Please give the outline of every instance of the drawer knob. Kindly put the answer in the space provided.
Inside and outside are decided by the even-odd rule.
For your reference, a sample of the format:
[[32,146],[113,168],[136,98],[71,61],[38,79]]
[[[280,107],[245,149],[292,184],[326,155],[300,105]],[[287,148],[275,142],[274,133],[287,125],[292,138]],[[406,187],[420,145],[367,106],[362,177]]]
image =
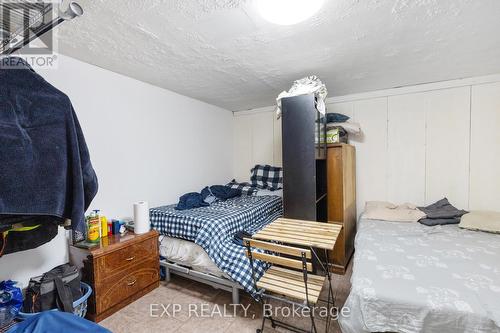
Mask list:
[[134,280],[127,283],[128,286],[133,286],[137,281],[137,279],[134,279]]
[[135,256],[130,257],[125,259],[127,261],[131,261],[135,259]]

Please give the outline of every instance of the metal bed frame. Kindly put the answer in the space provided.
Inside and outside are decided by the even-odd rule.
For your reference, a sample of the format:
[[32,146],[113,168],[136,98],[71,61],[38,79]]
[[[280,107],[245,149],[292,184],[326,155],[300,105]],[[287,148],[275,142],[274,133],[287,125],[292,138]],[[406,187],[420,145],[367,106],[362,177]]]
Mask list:
[[189,279],[202,283],[209,285],[217,289],[228,291],[232,293],[232,304],[240,304],[240,290],[244,290],[238,283],[233,281],[225,278],[219,277],[209,274],[196,271],[191,269],[172,262],[170,262],[166,259],[160,259],[160,266],[164,267],[166,271],[166,282],[170,282],[172,273],[173,274]]

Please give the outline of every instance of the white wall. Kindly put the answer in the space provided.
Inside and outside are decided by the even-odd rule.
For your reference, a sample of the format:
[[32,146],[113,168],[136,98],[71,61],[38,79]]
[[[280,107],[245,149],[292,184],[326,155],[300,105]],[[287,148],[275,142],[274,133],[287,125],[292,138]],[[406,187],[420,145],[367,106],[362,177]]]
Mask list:
[[[67,94],[71,99],[82,127],[90,152],[92,162],[99,179],[99,191],[91,206],[102,210],[108,217],[132,216],[132,203],[139,200],[147,200],[153,206],[176,202],[180,195],[189,191],[199,191],[205,185],[229,182],[233,170],[232,161],[233,117],[229,111],[95,67],[68,57],[60,56],[58,70],[37,70],[40,74],[56,87]],[[30,277],[44,272],[68,260],[68,250],[64,232],[62,229],[56,239],[36,249],[4,256],[0,260],[0,280],[8,278],[15,279],[26,285]]]
[[[362,212],[365,202],[371,200],[387,200],[395,202],[412,202],[419,205],[431,203],[445,196],[456,206],[466,209],[486,209],[500,211],[500,178],[497,173],[500,168],[500,75],[393,89],[328,99],[328,111],[346,114],[362,125],[363,135],[350,138],[350,143],[357,147],[357,199],[358,213]],[[273,114],[273,107],[235,113],[236,128],[245,129],[235,132],[234,176],[248,178],[248,168],[257,163],[273,163],[279,165],[281,156],[281,136],[278,122]],[[260,137],[258,143],[254,136]]]
[[250,114],[240,113],[234,119],[234,131],[235,135],[233,149],[234,178],[240,182],[249,181],[250,173],[250,169],[258,163],[281,166],[281,151],[280,147],[275,147],[275,143],[281,146],[281,141],[273,139],[281,136],[280,128],[275,124],[279,124],[275,119],[274,113],[267,110],[262,111],[258,110]]

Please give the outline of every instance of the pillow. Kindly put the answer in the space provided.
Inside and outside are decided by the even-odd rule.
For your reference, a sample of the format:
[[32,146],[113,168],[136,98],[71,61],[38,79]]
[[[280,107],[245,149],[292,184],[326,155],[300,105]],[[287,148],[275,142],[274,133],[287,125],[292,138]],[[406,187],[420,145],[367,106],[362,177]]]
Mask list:
[[251,184],[246,182],[242,183],[238,183],[234,178],[232,181],[225,185],[227,186],[234,189],[241,190],[242,195],[247,195],[251,196],[256,194],[258,190],[256,187]]
[[389,202],[371,201],[366,202],[365,210],[362,217],[365,219],[374,220],[378,220],[396,222],[417,222],[421,219],[426,217],[425,213],[421,212],[415,205],[407,203],[398,206]]
[[275,167],[268,165],[256,165],[251,171],[251,181],[252,185],[258,187],[256,188],[275,190],[283,188],[283,172],[281,167]]
[[361,128],[359,123],[353,122],[343,122],[341,123],[334,123],[330,124],[327,126],[327,130],[331,129],[329,128],[341,127],[348,133],[354,135],[360,135],[361,133]]
[[365,211],[367,211],[376,208],[384,208],[393,209],[397,208],[397,205],[394,204],[389,202],[381,201],[367,201],[365,205]]
[[461,221],[459,225],[460,228],[477,231],[483,231],[493,233],[500,234],[500,212],[482,211],[473,211],[469,213],[462,216]]
[[257,191],[256,196],[268,196],[272,195],[281,197],[282,199],[283,195],[283,191],[282,189],[271,191],[272,190],[263,189]]
[[326,116],[327,123],[343,123],[350,119],[351,118],[347,116],[339,113],[327,113]]

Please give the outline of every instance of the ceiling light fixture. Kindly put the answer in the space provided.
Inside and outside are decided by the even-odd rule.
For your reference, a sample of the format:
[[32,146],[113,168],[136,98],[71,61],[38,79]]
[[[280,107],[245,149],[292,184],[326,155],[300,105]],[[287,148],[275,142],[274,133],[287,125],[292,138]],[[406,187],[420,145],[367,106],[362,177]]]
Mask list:
[[306,20],[311,17],[319,11],[325,0],[257,0],[257,8],[263,18],[272,23],[282,25],[292,25]]

